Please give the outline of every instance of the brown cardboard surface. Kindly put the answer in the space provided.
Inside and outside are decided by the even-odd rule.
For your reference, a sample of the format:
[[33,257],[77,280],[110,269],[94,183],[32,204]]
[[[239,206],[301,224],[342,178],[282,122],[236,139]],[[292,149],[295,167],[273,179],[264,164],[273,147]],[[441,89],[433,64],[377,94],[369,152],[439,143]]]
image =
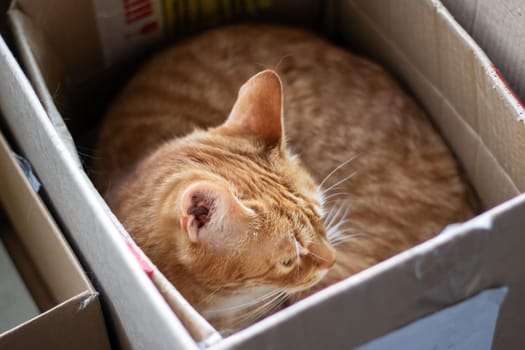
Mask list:
[[521,0],[501,0],[497,1],[489,0],[443,0],[443,2],[458,21],[482,48],[503,74],[522,101],[525,101],[525,3]]
[[[509,200],[524,190],[525,171],[523,110],[505,87],[483,53],[455,22],[439,1],[403,0],[339,1],[335,12],[342,36],[389,67],[418,99],[431,116],[460,161],[482,200],[485,208],[495,208],[470,222],[353,277],[217,343],[213,348],[318,348],[322,347],[347,348],[358,345],[472,295],[485,288],[504,285],[511,288],[502,312],[497,337],[512,339],[508,344],[525,343],[525,336],[518,331],[525,321],[513,307],[525,314],[519,295],[525,293],[525,287],[516,266],[525,266],[520,250],[523,242],[522,231],[525,196]],[[3,78],[12,84],[12,91],[0,92],[0,101],[9,112],[7,119],[23,148],[37,170],[66,226],[70,229],[73,238],[100,281],[122,340],[131,348],[195,348],[196,344],[173,315],[167,304],[183,305],[175,294],[169,303],[164,302],[131,255],[104,204],[83,172],[79,171],[27,83],[13,64]],[[20,46],[28,66],[34,65],[32,43]],[[32,38],[19,38],[20,42],[31,43]],[[22,9],[30,20],[34,16]],[[45,71],[44,65],[32,69]]]

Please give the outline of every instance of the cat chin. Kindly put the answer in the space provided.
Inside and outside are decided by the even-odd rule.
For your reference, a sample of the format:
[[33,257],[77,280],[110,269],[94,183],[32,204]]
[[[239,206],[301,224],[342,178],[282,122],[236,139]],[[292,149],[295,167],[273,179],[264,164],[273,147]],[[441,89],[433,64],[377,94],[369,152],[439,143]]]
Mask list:
[[253,286],[245,288],[239,288],[237,291],[229,293],[225,295],[216,295],[210,305],[202,311],[203,315],[207,318],[213,318],[244,311],[246,309],[256,306],[259,302],[263,302],[267,296],[280,289],[279,287],[270,285],[263,285],[259,286]]
[[283,289],[276,286],[266,285],[259,286],[247,287],[226,295],[216,295],[206,308],[200,312],[223,335],[228,335],[247,326],[273,311],[277,311],[286,299],[287,295]]
[[326,275],[329,271],[331,269],[327,268],[329,269],[323,269],[317,272],[316,279],[312,286],[320,282]]
[[223,295],[216,295],[206,308],[201,311],[203,316],[207,319],[225,336],[245,327],[252,323],[277,311],[288,304],[288,298],[296,294],[300,294],[310,289],[320,282],[330,269],[323,269],[314,274],[310,280],[304,284],[291,288],[283,288],[272,285],[268,285],[252,286],[244,288],[240,288],[236,291]]

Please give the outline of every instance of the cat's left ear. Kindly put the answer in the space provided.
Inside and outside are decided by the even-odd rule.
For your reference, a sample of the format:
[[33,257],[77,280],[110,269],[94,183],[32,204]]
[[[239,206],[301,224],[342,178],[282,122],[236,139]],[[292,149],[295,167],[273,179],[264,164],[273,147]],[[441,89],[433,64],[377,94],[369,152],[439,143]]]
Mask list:
[[237,99],[227,120],[225,125],[236,132],[242,134],[254,136],[271,146],[283,144],[284,135],[282,117],[283,119],[282,106],[282,85],[279,77],[275,71],[271,70],[266,70],[257,74],[251,78],[240,88]]
[[188,186],[182,193],[180,200],[180,206],[181,214],[180,221],[182,229],[186,233],[189,240],[193,243],[203,243],[219,249],[224,249],[235,247],[239,239],[239,235],[243,234],[247,231],[247,227],[255,214],[252,210],[243,205],[227,186],[217,183],[209,181],[199,181]]

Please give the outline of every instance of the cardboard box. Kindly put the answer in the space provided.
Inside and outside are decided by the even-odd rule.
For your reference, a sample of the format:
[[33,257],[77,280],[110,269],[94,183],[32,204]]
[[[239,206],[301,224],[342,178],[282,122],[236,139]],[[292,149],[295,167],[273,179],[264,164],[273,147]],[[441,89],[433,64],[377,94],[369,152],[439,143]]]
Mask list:
[[[361,346],[365,349],[394,348],[402,343],[407,348],[457,347],[487,349],[491,347],[495,328],[494,349],[514,348],[525,343],[525,303],[521,296],[525,293],[524,246],[525,195],[519,195],[525,188],[525,111],[500,79],[489,59],[437,0],[387,0],[327,2],[326,23],[336,24],[337,34],[353,47],[359,48],[391,69],[417,98],[430,115],[461,162],[478,193],[486,211],[469,222],[452,226],[433,239],[328,288],[248,328],[223,339],[188,305],[132,242],[96,191],[81,167],[59,112],[63,109],[78,128],[85,130],[94,120],[82,117],[84,110],[73,108],[104,99],[108,81],[118,81],[120,65],[102,70],[119,56],[106,55],[97,32],[97,18],[125,17],[126,9],[96,14],[89,1],[71,3],[66,1],[49,11],[41,1],[19,0],[11,7],[10,16],[20,56],[34,88],[29,83],[5,46],[0,41],[0,83],[10,89],[0,88],[0,102],[4,107],[7,122],[34,166],[78,249],[93,271],[124,347],[154,349],[210,347],[214,349],[295,348],[350,348]],[[77,147],[84,141],[76,137]]]
[[[2,305],[0,315],[2,327],[0,331],[0,349],[69,349],[73,346],[80,349],[110,349],[109,343],[99,302],[99,296],[87,279],[75,257],[39,198],[24,176],[1,133],[0,135],[0,208],[4,209],[14,230],[10,229],[5,220],[0,220],[0,236],[2,243],[1,289]],[[23,280],[17,273],[17,268]]]
[[504,75],[510,86],[523,101],[525,96],[525,2],[518,0],[504,0],[500,1],[480,0],[465,0],[461,1],[449,0],[443,0],[443,2],[457,20],[481,47]]

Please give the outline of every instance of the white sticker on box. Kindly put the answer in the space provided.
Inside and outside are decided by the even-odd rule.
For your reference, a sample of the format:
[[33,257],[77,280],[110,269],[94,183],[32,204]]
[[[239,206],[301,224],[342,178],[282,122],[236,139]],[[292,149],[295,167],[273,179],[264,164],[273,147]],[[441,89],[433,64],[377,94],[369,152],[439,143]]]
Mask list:
[[94,0],[94,6],[99,35],[101,42],[105,64],[108,66],[122,58],[131,55],[152,44],[159,41],[163,36],[163,29],[164,25],[161,2],[156,0]]
[[494,289],[486,290],[471,298],[421,319],[359,347],[355,350],[386,350],[394,349],[417,350],[474,349],[478,350],[491,349],[493,337],[500,308],[509,288],[503,287]]

